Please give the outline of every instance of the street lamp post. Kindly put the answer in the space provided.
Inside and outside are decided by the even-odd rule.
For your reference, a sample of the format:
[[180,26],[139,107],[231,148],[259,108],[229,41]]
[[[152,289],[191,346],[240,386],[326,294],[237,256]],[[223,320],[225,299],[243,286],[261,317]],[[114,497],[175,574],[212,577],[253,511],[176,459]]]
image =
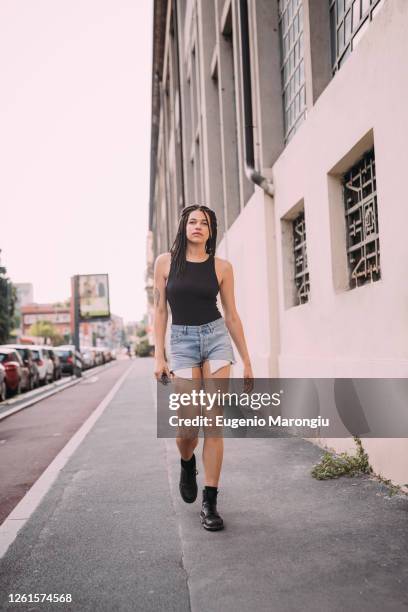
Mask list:
[[77,363],[77,357],[80,353],[80,315],[79,292],[79,277],[77,274],[74,278],[74,307],[73,311],[74,317],[74,344],[75,348],[74,363],[74,373],[76,377],[80,378],[82,375],[82,368],[79,367]]

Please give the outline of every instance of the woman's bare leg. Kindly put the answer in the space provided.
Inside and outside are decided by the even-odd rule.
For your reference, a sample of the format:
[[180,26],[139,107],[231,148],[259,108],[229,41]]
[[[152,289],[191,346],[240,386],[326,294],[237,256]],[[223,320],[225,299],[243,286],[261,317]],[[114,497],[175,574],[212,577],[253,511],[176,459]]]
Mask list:
[[[205,485],[211,487],[217,487],[219,482],[223,459],[224,443],[221,429],[217,427],[212,436],[210,431],[206,429],[205,433],[202,456],[203,460],[205,477]],[[216,379],[229,379],[231,366],[227,365],[220,368],[215,372],[211,373],[209,361],[203,362],[203,379],[214,379],[214,392],[217,387],[222,388],[223,384]],[[210,392],[212,391],[209,388],[205,389]],[[225,383],[225,385],[229,384],[228,380]]]
[[183,438],[176,438],[176,442],[182,459],[186,461],[190,460],[196,447],[198,444],[198,437],[190,440]]
[[[196,433],[192,432],[190,437],[186,431],[182,437],[176,437],[176,442],[182,459],[187,461],[191,458],[199,440],[198,437],[199,428],[196,428]],[[195,385],[188,385],[188,380],[175,375],[173,379],[175,383],[175,392],[181,391],[186,392]],[[197,387],[199,388],[199,384],[201,381],[202,375],[200,367],[192,367],[192,380],[195,381]]]

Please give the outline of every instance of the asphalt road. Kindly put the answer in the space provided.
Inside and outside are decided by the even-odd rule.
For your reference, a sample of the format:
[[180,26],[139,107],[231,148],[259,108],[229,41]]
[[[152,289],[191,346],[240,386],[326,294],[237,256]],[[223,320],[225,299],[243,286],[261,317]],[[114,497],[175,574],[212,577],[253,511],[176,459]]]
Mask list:
[[89,378],[83,379],[79,384],[60,392],[0,421],[0,525],[49,464],[95,408],[129,364],[127,360],[113,362],[107,369],[100,369],[93,375],[89,371]]

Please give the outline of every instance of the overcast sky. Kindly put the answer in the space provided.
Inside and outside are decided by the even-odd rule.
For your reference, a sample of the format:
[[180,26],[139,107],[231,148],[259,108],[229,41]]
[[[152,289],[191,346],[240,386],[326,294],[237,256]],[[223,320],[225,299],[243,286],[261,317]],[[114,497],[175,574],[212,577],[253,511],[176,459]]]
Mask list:
[[0,0],[0,243],[2,262],[13,282],[33,282],[35,302],[62,301],[69,296],[71,275],[81,273],[109,273],[112,311],[128,320],[141,319],[146,309],[144,282],[148,206],[152,32],[152,0]]

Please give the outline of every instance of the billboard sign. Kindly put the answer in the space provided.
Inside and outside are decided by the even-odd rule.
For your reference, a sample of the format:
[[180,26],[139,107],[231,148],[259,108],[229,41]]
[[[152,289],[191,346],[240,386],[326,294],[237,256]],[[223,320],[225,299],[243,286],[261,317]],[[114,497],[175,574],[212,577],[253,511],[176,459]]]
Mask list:
[[109,293],[108,274],[93,274],[91,275],[78,275],[79,310],[80,320],[87,320],[105,319],[110,318]]

